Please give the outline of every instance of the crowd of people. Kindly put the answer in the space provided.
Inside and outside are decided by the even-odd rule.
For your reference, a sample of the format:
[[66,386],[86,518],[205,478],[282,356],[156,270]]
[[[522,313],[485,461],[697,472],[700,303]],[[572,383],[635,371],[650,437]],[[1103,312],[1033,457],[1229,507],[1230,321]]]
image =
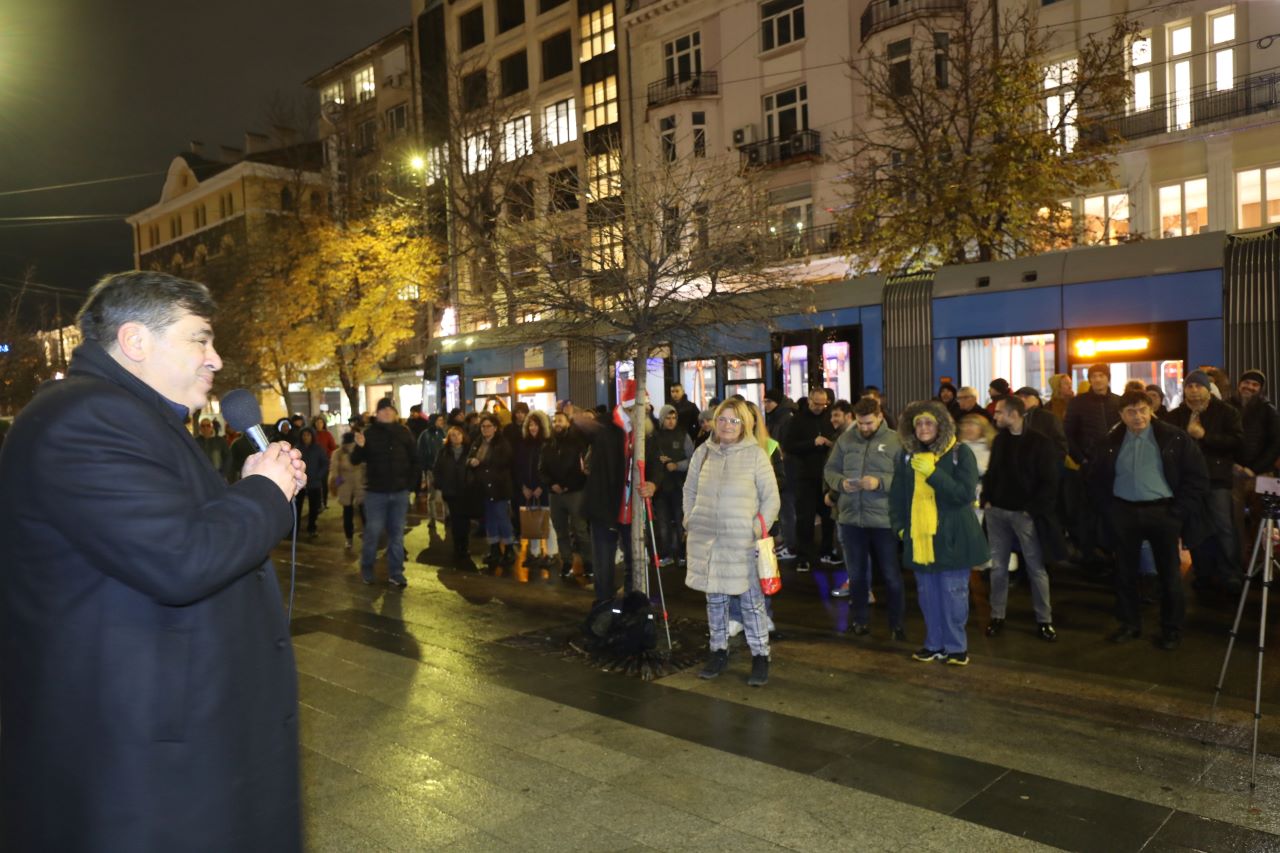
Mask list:
[[[880,582],[891,639],[906,642],[904,567],[912,573],[926,633],[914,659],[966,666],[971,583],[985,584],[990,613],[979,614],[987,637],[1005,631],[1011,572],[1022,571],[1030,592],[1036,636],[1056,641],[1050,573],[1073,570],[1114,585],[1118,626],[1109,639],[1121,644],[1141,635],[1143,601],[1160,601],[1158,645],[1171,651],[1180,644],[1184,618],[1183,568],[1189,556],[1193,588],[1238,595],[1259,517],[1253,482],[1280,460],[1280,415],[1265,395],[1266,376],[1247,370],[1233,386],[1220,370],[1194,370],[1184,378],[1178,405],[1169,410],[1161,387],[1132,381],[1117,395],[1108,364],[1094,364],[1078,390],[1067,375],[1053,375],[1047,392],[995,379],[983,404],[976,389],[943,382],[934,398],[888,412],[879,388],[868,387],[852,402],[817,386],[796,402],[770,388],[759,407],[737,395],[700,411],[678,384],[670,386],[666,404],[637,418],[628,400],[616,409],[582,409],[565,400],[551,413],[491,397],[480,412],[425,415],[417,405],[402,422],[392,400],[381,400],[372,416],[352,418],[337,442],[322,415],[308,425],[300,415],[276,423],[276,435],[300,448],[309,483],[296,499],[298,525],[312,534],[331,493],[341,503],[347,548],[352,549],[357,515],[365,525],[359,571],[372,584],[379,537],[386,535],[388,583],[404,588],[404,521],[412,499],[435,536],[447,536],[456,566],[472,569],[474,539],[485,540],[484,566],[509,568],[523,552],[525,566],[592,581],[597,603],[613,600],[620,586],[631,589],[631,490],[638,489],[649,502],[660,565],[684,567],[687,585],[707,594],[711,657],[701,675],[714,678],[727,667],[729,637],[742,632],[752,655],[751,684],[767,682],[772,615],[757,574],[756,542],[772,535],[778,562],[797,572],[842,571],[847,580],[829,593],[849,601],[853,636],[869,635],[873,577]],[[250,449],[220,437],[216,425],[204,419],[197,441],[228,480]],[[644,431],[644,480],[630,483],[631,453],[635,429]]]

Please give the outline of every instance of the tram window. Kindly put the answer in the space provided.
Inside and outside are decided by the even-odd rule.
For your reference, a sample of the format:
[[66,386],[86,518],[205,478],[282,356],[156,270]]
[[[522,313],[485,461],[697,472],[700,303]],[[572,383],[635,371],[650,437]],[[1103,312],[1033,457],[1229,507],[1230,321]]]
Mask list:
[[[1133,379],[1141,380],[1146,385],[1155,384],[1160,386],[1164,393],[1166,409],[1172,410],[1182,402],[1182,389],[1185,364],[1183,360],[1165,360],[1121,363],[1110,363],[1111,374],[1110,389],[1112,393],[1122,394],[1126,383]],[[1072,365],[1071,376],[1076,389],[1080,388],[1081,384],[1088,381],[1087,370],[1089,365],[1085,364]]]
[[842,341],[828,341],[822,345],[823,369],[823,387],[834,390],[839,400],[852,401],[852,385],[850,359],[850,343]]
[[491,398],[497,397],[509,410],[511,406],[510,387],[510,377],[498,377],[476,378],[474,383],[475,397],[475,407],[477,412],[485,413],[493,411],[493,404]]
[[[646,382],[646,393],[650,403],[656,412],[666,397],[667,389],[665,383],[665,359],[659,357],[647,359]],[[615,389],[618,401],[621,402],[623,383],[635,377],[634,360],[616,362],[616,372]]]
[[462,405],[462,399],[461,388],[462,380],[460,375],[454,374],[449,374],[444,377],[445,397],[445,405],[447,410],[451,412],[455,409],[460,409]]
[[726,379],[725,390],[726,398],[734,394],[740,394],[747,400],[762,407],[764,390],[764,360],[760,358],[749,358],[745,359],[726,359]]
[[680,380],[686,395],[700,410],[707,408],[711,399],[716,396],[716,364],[714,359],[683,360],[680,365]]
[[799,400],[807,395],[809,383],[809,349],[806,345],[782,346],[782,373],[783,393],[792,400]]
[[1012,389],[1029,386],[1038,388],[1045,400],[1049,398],[1049,381],[1055,370],[1055,334],[1049,333],[989,338],[968,339],[960,341],[960,385],[976,388],[984,402],[990,383],[998,378],[1007,379]]

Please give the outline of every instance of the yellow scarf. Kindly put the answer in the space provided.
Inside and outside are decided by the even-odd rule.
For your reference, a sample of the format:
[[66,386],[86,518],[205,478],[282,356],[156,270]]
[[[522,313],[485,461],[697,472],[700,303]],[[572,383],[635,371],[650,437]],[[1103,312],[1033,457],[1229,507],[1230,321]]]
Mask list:
[[[938,529],[938,513],[934,489],[926,481],[926,475],[919,471],[914,471],[914,487],[910,518],[913,562],[922,565],[931,565],[934,561],[934,537]],[[944,448],[933,456],[936,464],[956,444],[954,435]]]

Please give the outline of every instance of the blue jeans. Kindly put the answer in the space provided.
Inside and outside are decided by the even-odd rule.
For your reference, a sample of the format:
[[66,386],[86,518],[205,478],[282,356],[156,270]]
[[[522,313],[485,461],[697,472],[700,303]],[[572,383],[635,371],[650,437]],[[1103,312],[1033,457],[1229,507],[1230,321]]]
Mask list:
[[866,626],[869,621],[869,597],[870,573],[867,568],[867,558],[872,555],[884,582],[888,596],[889,622],[891,630],[903,629],[904,611],[904,592],[902,575],[899,563],[896,538],[889,528],[866,528],[840,523],[839,528],[846,569],[850,583],[850,600],[853,623]]
[[925,624],[926,634],[924,647],[931,650],[940,650],[947,654],[967,653],[967,638],[965,630],[968,614],[968,603],[970,568],[931,572],[915,571],[919,602]]
[[514,544],[515,536],[511,518],[510,500],[506,499],[499,500],[485,499],[484,504],[484,523],[487,540],[490,544],[500,543],[508,545]]
[[1020,543],[1025,570],[1031,585],[1031,593],[1036,622],[1042,624],[1051,623],[1050,584],[1033,518],[1026,513],[989,506],[986,511],[986,527],[991,550],[990,591],[991,617],[997,619],[1005,619],[1009,582],[1009,558],[1015,539]]
[[378,541],[385,529],[388,542],[386,551],[389,580],[404,581],[403,569],[405,557],[404,534],[408,503],[408,490],[393,492],[367,492],[364,500],[365,524],[361,555],[361,572],[363,579],[374,580],[373,566],[377,556]]

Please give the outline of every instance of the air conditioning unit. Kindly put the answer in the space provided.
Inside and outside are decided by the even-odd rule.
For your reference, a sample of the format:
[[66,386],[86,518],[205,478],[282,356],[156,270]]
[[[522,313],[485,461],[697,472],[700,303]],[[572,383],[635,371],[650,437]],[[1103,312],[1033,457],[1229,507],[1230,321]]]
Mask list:
[[732,140],[735,147],[742,147],[754,143],[756,140],[755,124],[749,124],[736,128],[732,132]]
[[764,150],[760,147],[753,147],[745,150],[747,164],[753,166],[759,166],[764,164]]

